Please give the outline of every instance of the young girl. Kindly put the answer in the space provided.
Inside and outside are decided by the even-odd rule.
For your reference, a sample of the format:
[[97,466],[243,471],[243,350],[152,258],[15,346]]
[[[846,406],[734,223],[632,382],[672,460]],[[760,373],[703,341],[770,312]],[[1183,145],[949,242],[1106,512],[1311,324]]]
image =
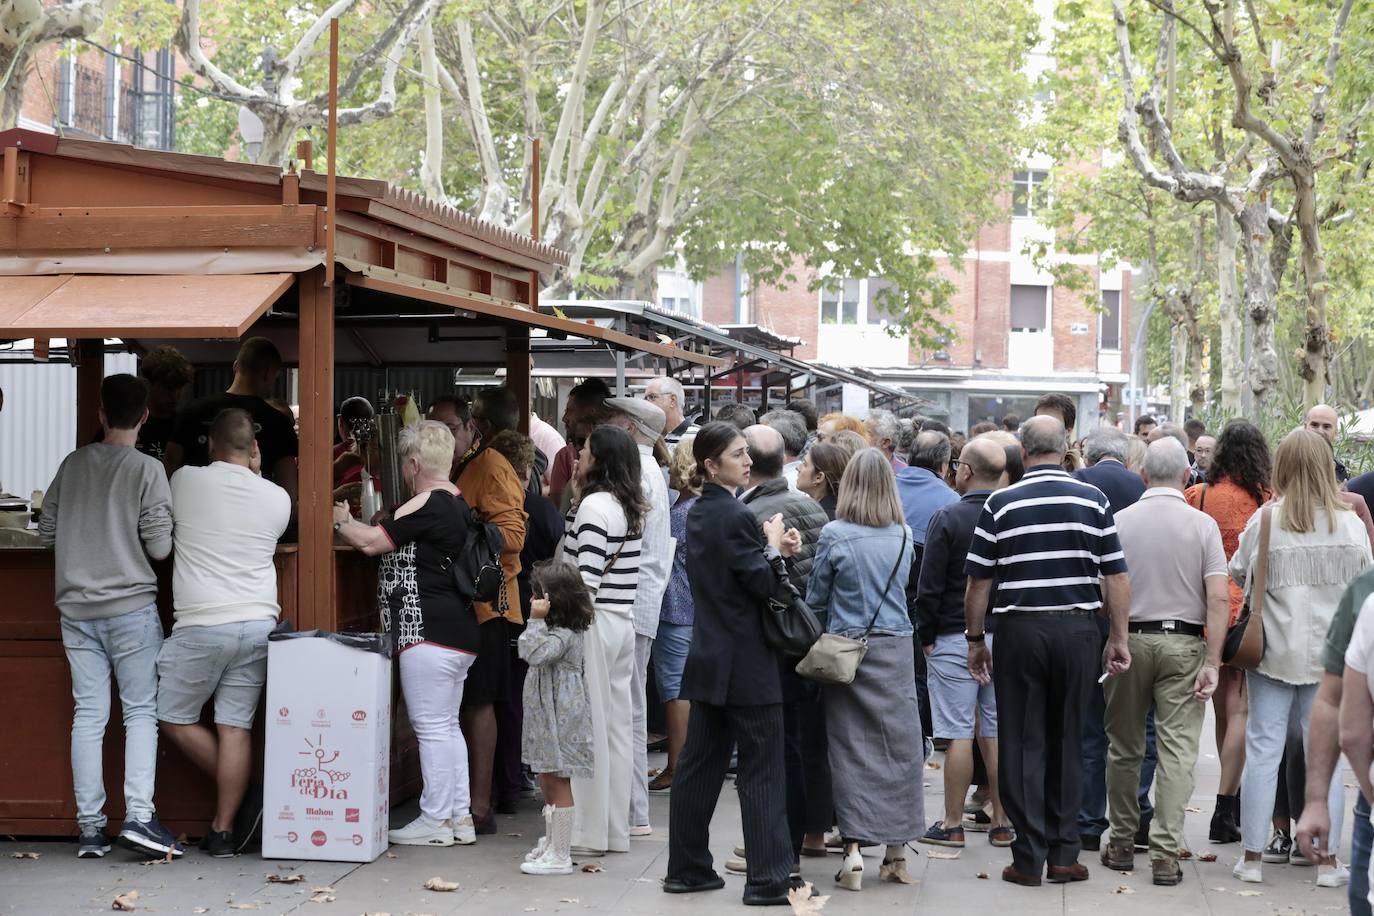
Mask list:
[[584,673],[584,636],[594,617],[591,597],[578,569],[565,561],[553,560],[536,565],[532,577],[533,595],[527,628],[518,641],[519,656],[531,667],[524,685],[523,759],[539,776],[544,800],[545,834],[520,867],[523,873],[533,875],[562,875],[572,873],[571,851],[574,811],[571,778],[590,778],[593,764],[591,711]]

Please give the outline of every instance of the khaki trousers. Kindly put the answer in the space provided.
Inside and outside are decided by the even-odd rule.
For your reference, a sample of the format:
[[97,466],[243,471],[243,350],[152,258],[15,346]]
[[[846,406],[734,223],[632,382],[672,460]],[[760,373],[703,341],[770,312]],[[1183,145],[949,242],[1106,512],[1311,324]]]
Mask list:
[[1131,847],[1140,819],[1138,795],[1141,763],[1145,748],[1145,722],[1149,709],[1154,706],[1158,764],[1155,776],[1154,817],[1150,828],[1149,847],[1151,858],[1176,857],[1184,846],[1185,808],[1192,794],[1204,705],[1193,697],[1194,683],[1206,656],[1204,639],[1180,634],[1131,633],[1128,638],[1132,664],[1127,672],[1109,677],[1105,685],[1106,710],[1105,723],[1109,745],[1106,778],[1110,843]]

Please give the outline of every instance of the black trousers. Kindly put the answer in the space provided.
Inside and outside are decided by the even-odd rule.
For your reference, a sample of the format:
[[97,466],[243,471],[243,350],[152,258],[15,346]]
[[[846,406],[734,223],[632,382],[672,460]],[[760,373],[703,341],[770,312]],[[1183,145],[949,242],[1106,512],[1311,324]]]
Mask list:
[[709,827],[724,783],[733,744],[738,746],[737,788],[741,810],[747,864],[746,891],[752,894],[778,895],[787,892],[793,857],[787,819],[783,708],[781,704],[758,706],[718,706],[692,701],[687,738],[679,759],[670,799],[668,876],[689,883],[701,883],[715,876],[709,845]]
[[1041,875],[1046,864],[1061,866],[1076,863],[1081,848],[1077,820],[1081,801],[1082,725],[1090,691],[1100,673],[1099,634],[1093,616],[1024,612],[999,615],[997,639],[994,644],[993,678],[998,706],[999,786],[1004,807],[1017,833],[1011,849],[1016,870],[1027,875]]

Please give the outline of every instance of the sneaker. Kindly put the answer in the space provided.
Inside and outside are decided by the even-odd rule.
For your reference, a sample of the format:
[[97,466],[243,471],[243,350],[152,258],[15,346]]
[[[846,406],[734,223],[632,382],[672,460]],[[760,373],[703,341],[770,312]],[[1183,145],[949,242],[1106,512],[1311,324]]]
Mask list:
[[1010,847],[1015,840],[1016,836],[1014,828],[1010,826],[998,826],[991,829],[988,834],[990,844],[995,847],[1004,848]]
[[452,822],[453,841],[458,845],[472,845],[476,843],[476,829],[470,813]]
[[1262,883],[1261,861],[1247,861],[1242,855],[1233,868],[1233,876],[1244,883]]
[[1151,821],[1150,819],[1142,819],[1139,824],[1134,839],[1134,851],[1145,852],[1149,850],[1149,836]]
[[1334,865],[1317,865],[1317,872],[1316,885],[1320,887],[1337,888],[1348,885],[1350,881],[1350,871],[1348,867],[1336,860]]
[[1293,846],[1290,836],[1284,831],[1276,830],[1262,853],[1262,862],[1270,864],[1289,864]]
[[213,858],[230,858],[235,856],[238,851],[239,846],[232,831],[216,831],[211,828],[200,843],[200,848]]
[[246,852],[250,846],[261,843],[261,827],[263,816],[263,785],[250,783],[236,812],[232,826],[232,832],[237,842],[236,852]]
[[558,875],[567,875],[573,873],[573,864],[570,858],[560,858],[550,845],[541,856],[534,860],[521,863],[520,871],[525,874],[535,876]]
[[932,845],[956,848],[963,848],[965,844],[965,835],[963,827],[946,828],[943,821],[936,821],[918,841]]
[[116,841],[121,847],[150,858],[163,858],[170,853],[173,858],[180,858],[184,853],[184,848],[155,816],[144,822],[128,819],[124,821]]
[[446,819],[437,823],[420,814],[410,823],[403,827],[390,830],[388,834],[389,842],[396,845],[448,847],[455,844],[454,829],[450,821]]
[[606,856],[606,850],[590,847],[578,845],[571,846],[571,854],[580,858],[597,858]]
[[1294,842],[1291,846],[1291,850],[1289,854],[1288,863],[1293,866],[1300,866],[1309,867],[1315,864],[1305,856],[1303,854],[1298,843]]
[[742,857],[736,856],[727,860],[724,867],[728,873],[742,875],[747,874],[747,867],[746,860]]
[[1182,871],[1176,859],[1166,856],[1151,859],[1152,883],[1158,886],[1175,886],[1181,883],[1183,879]]
[[628,832],[630,837],[645,837],[653,835],[653,829],[651,825],[639,825],[631,826]]
[[1100,851],[1100,860],[1103,865],[1113,870],[1125,872],[1134,871],[1134,855],[1135,851],[1132,846],[1119,844],[1109,841]]
[[111,850],[110,840],[103,828],[93,828],[83,829],[80,835],[77,854],[77,858],[101,858]]

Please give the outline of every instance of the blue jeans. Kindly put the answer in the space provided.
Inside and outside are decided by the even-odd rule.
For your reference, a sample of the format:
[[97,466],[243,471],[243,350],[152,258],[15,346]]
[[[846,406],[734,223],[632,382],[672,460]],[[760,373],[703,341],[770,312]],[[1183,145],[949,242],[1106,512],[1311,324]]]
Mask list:
[[[1106,766],[1108,745],[1104,722],[1105,708],[1105,695],[1101,685],[1094,685],[1090,698],[1090,705],[1084,717],[1083,742],[1083,779],[1082,800],[1078,818],[1079,833],[1085,836],[1101,836],[1107,829]],[[1149,796],[1157,761],[1154,713],[1152,708],[1146,720],[1146,741],[1145,754],[1141,764],[1139,795],[1140,823],[1146,825],[1153,817],[1153,806]]]
[[[1374,845],[1374,828],[1370,821],[1371,806],[1361,793],[1355,802],[1351,861],[1350,865],[1351,877],[1348,889],[1351,916],[1371,916],[1371,905],[1368,898],[1369,888],[1368,870],[1372,845]],[[1335,781],[1340,781],[1340,773],[1336,772]]]
[[71,746],[71,758],[78,823],[82,830],[103,828],[107,822],[103,810],[106,799],[102,767],[103,742],[110,711],[110,679],[112,672],[118,687],[125,731],[125,819],[148,821],[154,814],[153,798],[158,734],[156,710],[157,688],[156,660],[163,641],[162,626],[154,605],[141,610],[110,618],[82,621],[63,617],[60,628],[71,673],[74,707]]

